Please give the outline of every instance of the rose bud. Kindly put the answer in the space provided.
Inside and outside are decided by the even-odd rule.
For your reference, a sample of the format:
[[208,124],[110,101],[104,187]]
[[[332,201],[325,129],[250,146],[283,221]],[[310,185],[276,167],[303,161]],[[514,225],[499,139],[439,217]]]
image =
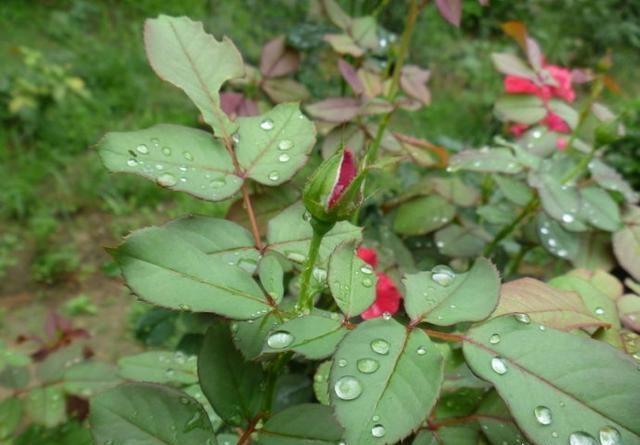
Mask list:
[[337,221],[349,219],[361,204],[362,198],[361,186],[365,175],[359,174],[353,153],[347,147],[346,149],[337,152],[322,163],[308,181],[303,192],[303,201],[308,211],[318,223],[333,225]]

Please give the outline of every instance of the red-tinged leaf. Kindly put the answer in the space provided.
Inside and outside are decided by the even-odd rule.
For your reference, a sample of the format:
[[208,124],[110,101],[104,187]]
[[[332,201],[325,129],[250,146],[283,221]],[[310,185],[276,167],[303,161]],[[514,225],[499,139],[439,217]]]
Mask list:
[[359,69],[357,73],[359,79],[363,87],[363,92],[366,97],[370,98],[374,98],[382,94],[383,90],[383,85],[381,77],[378,74],[365,69]]
[[324,40],[328,42],[337,53],[342,54],[347,54],[351,55],[355,57],[359,57],[363,55],[364,51],[353,38],[346,34],[328,34],[324,36]]
[[618,299],[616,303],[618,308],[620,318],[624,326],[636,332],[640,333],[640,297],[632,294],[627,294]]
[[414,161],[420,165],[427,166],[436,166],[442,168],[447,167],[449,154],[443,147],[437,146],[425,140],[398,133],[393,133],[393,135],[400,144],[400,145]]
[[372,98],[364,103],[360,111],[360,114],[367,115],[383,114],[391,112],[393,109],[393,104],[382,98]]
[[431,94],[426,85],[430,77],[430,71],[415,65],[408,65],[403,67],[400,79],[400,85],[403,91],[409,96],[419,101],[424,105],[428,105],[431,100]]
[[523,50],[526,50],[526,45],[525,41],[527,36],[527,27],[523,22],[519,21],[508,21],[501,24],[502,31],[515,40],[520,45]]
[[284,36],[278,36],[265,44],[262,51],[260,66],[261,73],[266,77],[276,77],[288,75],[296,71],[299,65],[300,57],[296,51],[286,46],[286,41]]
[[528,60],[532,67],[537,71],[541,69],[544,64],[544,57],[537,41],[531,37],[527,36],[525,40],[525,48]]
[[300,102],[305,100],[311,96],[307,88],[302,84],[291,78],[278,78],[276,79],[266,79],[262,84],[262,88],[272,101],[276,103],[295,102]]
[[234,92],[225,92],[220,94],[220,104],[223,111],[232,119],[234,119],[239,116],[254,116],[259,114],[256,102],[245,98],[243,94]]
[[358,95],[364,93],[364,88],[356,70],[354,67],[343,59],[338,59],[338,67],[341,74],[344,79],[349,85],[352,89],[354,93]]
[[604,77],[603,75],[603,82],[606,87],[612,92],[616,94],[621,94],[621,88],[614,78],[609,75],[605,75]]
[[597,318],[587,308],[578,294],[573,292],[559,290],[532,278],[523,278],[503,284],[501,288],[499,304],[493,316],[498,316],[511,313],[527,313],[534,320],[546,326],[565,331],[588,328],[595,328],[609,325]]
[[594,78],[593,72],[589,69],[571,69],[571,82],[574,84],[580,84],[589,82],[593,80]]
[[340,123],[350,121],[359,114],[361,106],[360,100],[353,98],[342,97],[340,98],[330,98],[306,106],[307,112],[314,118],[330,122]]
[[450,23],[457,27],[459,27],[461,19],[462,5],[461,0],[436,0],[436,5],[442,17]]

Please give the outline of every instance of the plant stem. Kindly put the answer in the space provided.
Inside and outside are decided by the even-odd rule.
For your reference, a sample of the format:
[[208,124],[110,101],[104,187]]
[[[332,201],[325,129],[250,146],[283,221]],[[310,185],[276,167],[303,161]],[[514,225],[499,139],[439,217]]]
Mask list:
[[528,218],[537,208],[539,204],[539,199],[537,195],[534,195],[512,222],[502,228],[490,243],[484,248],[484,255],[488,257],[493,251],[498,244],[515,230],[521,222]]
[[422,330],[430,337],[432,337],[447,341],[455,342],[459,342],[464,340],[464,336],[459,334],[453,334],[439,331],[426,328]]
[[259,416],[251,420],[247,428],[239,439],[237,443],[237,445],[243,445],[250,444],[251,438],[251,434],[255,431],[255,427],[258,422],[261,418]]
[[311,309],[312,305],[312,297],[309,286],[314,266],[318,256],[320,246],[324,233],[314,229],[308,253],[303,272],[300,279],[300,292],[298,302],[298,307],[300,310],[307,309]]
[[259,230],[253,207],[250,195],[249,194],[247,184],[244,182],[241,188],[243,197],[244,206],[247,212],[248,217],[250,222],[251,230],[254,240],[257,249],[262,251],[264,247],[261,239]]

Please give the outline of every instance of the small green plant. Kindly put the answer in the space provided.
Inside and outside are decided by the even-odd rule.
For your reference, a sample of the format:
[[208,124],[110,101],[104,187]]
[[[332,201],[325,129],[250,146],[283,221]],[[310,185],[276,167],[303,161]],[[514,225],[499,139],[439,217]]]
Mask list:
[[[494,54],[495,66],[505,75],[506,94],[496,105],[496,115],[518,139],[497,138],[491,147],[454,153],[399,131],[392,122],[399,108],[409,112],[430,104],[429,71],[407,63],[411,34],[426,2],[410,0],[403,34],[396,39],[378,25],[374,15],[352,18],[333,1],[323,0],[320,6],[338,30],[324,37],[337,56],[345,94],[307,104],[303,114],[298,103],[280,102],[264,85],[274,77],[293,74],[298,58],[282,39],[270,42],[262,53],[261,77],[254,77],[230,39],[217,40],[189,18],[163,16],[145,21],[146,56],[157,75],[187,93],[210,131],[165,124],[137,131],[108,133],[99,143],[99,153],[108,170],[139,175],[161,186],[212,202],[231,201],[229,219],[194,215],[133,232],[111,252],[133,294],[159,307],[140,323],[142,337],[158,329],[159,344],[174,334],[172,310],[185,316],[187,328],[175,352],[151,351],[120,359],[120,374],[129,381],[92,399],[90,421],[95,442],[107,445],[162,444],[395,444],[640,444],[639,298],[608,272],[616,261],[638,279],[638,213],[636,193],[600,158],[618,134],[613,114],[596,101],[608,80],[606,61],[592,73],[547,64],[535,40],[516,22],[505,27],[527,51],[528,64],[511,54]],[[460,1],[435,2],[447,21],[460,23]],[[523,265],[549,268],[549,282],[519,276]],[[592,81],[591,92],[575,111],[576,81]],[[319,132],[324,161],[310,163]],[[626,285],[636,293],[639,286],[629,279]],[[221,91],[228,84],[241,91]]]

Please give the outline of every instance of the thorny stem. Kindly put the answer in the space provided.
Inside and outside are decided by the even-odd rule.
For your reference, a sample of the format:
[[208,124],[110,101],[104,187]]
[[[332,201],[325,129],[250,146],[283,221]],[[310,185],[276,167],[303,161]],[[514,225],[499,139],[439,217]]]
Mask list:
[[[387,95],[387,99],[390,103],[395,99],[398,90],[400,75],[406,59],[408,52],[412,34],[419,13],[425,2],[419,6],[417,0],[411,0],[405,28],[401,38],[398,54],[392,76],[391,81]],[[390,121],[392,115],[395,110],[395,107],[384,115],[380,122],[374,139],[368,149],[364,161],[364,168],[374,162],[381,143],[384,132]]]
[[319,252],[319,248],[324,234],[314,228],[310,245],[303,272],[300,279],[300,292],[298,302],[298,306],[300,310],[307,309],[311,309],[312,305],[312,297],[309,286],[314,266]]
[[[500,242],[512,233],[520,224],[531,216],[538,208],[540,204],[540,200],[537,195],[532,197],[515,219],[510,223],[504,226],[490,243],[484,248],[484,256],[490,256],[499,242]],[[588,100],[584,104],[579,115],[579,120],[571,134],[566,149],[571,150],[578,134],[588,116],[592,106],[602,92],[604,84],[603,75],[597,77]],[[595,145],[588,154],[582,157],[575,167],[564,176],[561,180],[561,184],[568,184],[583,174],[586,170],[595,153]]]

